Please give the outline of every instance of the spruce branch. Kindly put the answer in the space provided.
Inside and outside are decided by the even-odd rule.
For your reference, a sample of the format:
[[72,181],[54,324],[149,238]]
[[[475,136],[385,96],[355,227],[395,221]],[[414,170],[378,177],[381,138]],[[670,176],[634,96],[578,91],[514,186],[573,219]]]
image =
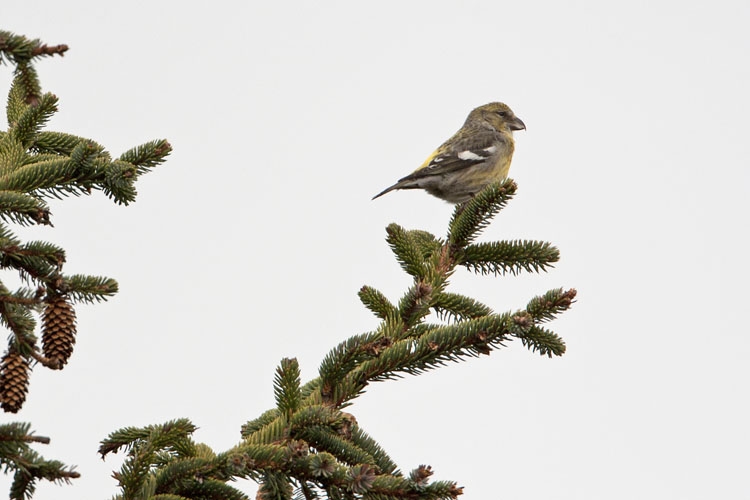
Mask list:
[[[234,500],[248,500],[248,496],[234,488],[222,481],[214,480],[197,481],[197,480],[179,489],[184,492],[178,498],[199,499]],[[155,496],[152,498],[156,499],[159,497]]]
[[456,321],[467,319],[474,319],[489,315],[493,312],[489,307],[469,297],[458,294],[447,292],[443,292],[436,297],[432,307],[434,308],[440,318]]
[[34,442],[44,444],[50,444],[50,438],[45,436],[40,436],[30,433],[30,424],[26,423],[12,423],[10,424],[0,424],[0,446],[8,446],[7,442],[12,446],[18,443],[29,443]]
[[409,328],[414,326],[419,323],[422,319],[428,315],[433,304],[433,297],[434,287],[429,283],[422,281],[417,281],[407,292],[399,302],[399,310],[401,318],[403,322],[404,328],[399,337],[407,333]]
[[57,110],[58,98],[49,92],[40,96],[31,104],[26,106],[20,114],[17,119],[10,123],[10,127],[8,133],[8,139],[14,141],[26,149],[31,146],[36,135]]
[[393,461],[378,443],[357,425],[352,428],[351,435],[351,442],[360,449],[366,452],[369,456],[373,457],[375,465],[384,473],[395,475],[400,475],[397,465]]
[[565,291],[561,288],[548,291],[544,295],[532,298],[526,306],[526,310],[536,322],[540,323],[549,321],[555,318],[557,315],[571,307],[577,294],[576,289],[570,289]]
[[552,357],[553,355],[560,356],[565,353],[566,349],[564,341],[556,334],[550,330],[536,325],[532,325],[527,329],[515,333],[515,336],[521,340],[523,344],[533,352],[537,352],[544,356]]
[[[34,333],[36,322],[31,312],[31,308],[23,304],[19,304],[12,300],[6,301],[0,301],[0,323],[13,333],[10,344],[14,348],[23,354],[27,354],[28,350],[33,348],[37,342]],[[4,286],[0,284],[0,296],[15,297]],[[22,298],[29,298],[25,289],[22,293]]]
[[72,467],[68,467],[58,461],[45,459],[29,447],[29,443],[39,443],[46,444],[50,442],[49,438],[35,435],[30,432],[30,423],[16,423],[0,424],[0,463],[6,472],[15,470],[9,496],[13,500],[28,500],[35,490],[38,480],[45,480],[57,483],[67,483],[80,476]]
[[445,242],[437,238],[432,234],[426,231],[420,230],[408,230],[407,233],[410,238],[416,245],[419,251],[421,252],[423,259],[427,259],[439,251]]
[[[16,469],[10,489],[10,500],[25,500],[30,499],[36,488],[36,482],[41,479],[56,483],[62,483],[69,484],[71,479],[80,477],[79,473],[71,469],[67,469],[65,465],[58,461],[49,461],[45,460],[32,451],[28,451],[24,457],[19,457],[19,463],[22,459],[23,466]],[[18,462],[14,465],[18,466]]]
[[[204,485],[211,485],[211,498],[247,498],[226,482],[233,478],[251,478],[260,484],[258,496],[265,498],[293,498],[295,494],[309,498],[317,498],[323,493],[329,498],[351,498],[352,494],[361,495],[365,498],[454,499],[461,493],[461,489],[451,482],[437,482],[430,484],[424,474],[405,477],[396,471],[389,474],[370,462],[374,458],[334,432],[322,431],[314,426],[306,430],[320,440],[319,446],[329,446],[336,449],[342,459],[327,451],[321,451],[310,447],[310,443],[296,438],[290,438],[285,443],[263,445],[244,442],[224,453],[183,456],[172,455],[166,463],[159,463],[156,457],[169,457],[170,442],[162,442],[160,446],[151,440],[151,432],[129,432],[140,436],[132,447],[120,472],[113,474],[123,488],[123,494],[116,498],[206,498],[207,492]],[[144,475],[136,462],[150,463]],[[136,472],[141,481],[130,483]],[[367,461],[349,465],[346,461]]]
[[277,472],[266,471],[260,483],[258,491],[256,495],[256,500],[291,500],[293,492],[289,477],[285,474]]
[[390,224],[387,228],[387,241],[401,266],[409,275],[416,277],[422,277],[424,272],[424,253],[417,241],[412,234],[396,224]]
[[251,433],[244,433],[243,437],[247,443],[258,444],[267,444],[279,442],[289,438],[289,424],[284,415],[277,415],[274,419]]
[[63,276],[60,288],[75,302],[91,303],[105,300],[118,292],[118,285],[116,281],[110,278],[96,276],[78,275]]
[[508,179],[501,183],[494,183],[489,185],[468,202],[458,206],[454,212],[449,225],[448,242],[455,247],[464,247],[473,242],[483,229],[489,225],[493,216],[500,210],[506,206],[508,202],[516,193],[517,185],[512,179]]
[[469,245],[463,249],[458,258],[460,264],[475,273],[501,275],[506,273],[517,274],[521,271],[534,272],[546,271],[551,265],[559,260],[559,251],[550,244],[546,242],[522,240],[482,243]]
[[300,386],[300,372],[298,363],[296,359],[283,358],[276,372],[276,376],[274,382],[274,391],[276,398],[277,408],[281,414],[285,414],[289,419],[299,407],[301,401]]
[[50,217],[50,211],[47,205],[43,200],[27,194],[13,191],[0,191],[0,221],[16,223],[23,226],[38,224],[51,226]]
[[339,462],[350,465],[365,464],[375,465],[375,458],[348,439],[327,428],[319,426],[309,426],[297,433],[299,437],[314,447],[326,451],[334,456]]
[[337,387],[345,376],[365,360],[377,356],[387,347],[391,344],[392,340],[374,333],[369,334],[356,335],[343,342],[330,351],[321,364],[319,371],[321,382],[320,394],[325,402],[339,399],[335,394]]
[[244,424],[241,429],[241,435],[244,439],[255,433],[277,419],[280,415],[278,409],[274,408],[267,411],[257,418]]
[[[16,63],[14,84],[18,84],[23,103],[29,106],[37,106],[42,95],[41,86],[37,73],[33,66],[26,60],[20,60]],[[9,124],[15,123],[9,120]]]
[[194,482],[200,482],[207,476],[220,471],[214,459],[209,459],[202,457],[195,457],[189,456],[167,462],[163,467],[159,469],[155,475],[155,493],[166,492],[172,492],[179,493],[189,488],[195,488]]
[[148,443],[149,447],[155,449],[172,446],[177,442],[185,439],[197,429],[188,419],[176,419],[160,425],[152,425],[141,428],[127,427],[114,432],[101,442],[98,452],[104,457],[110,453],[115,453],[124,448],[127,452],[131,452],[142,443]]
[[62,156],[71,156],[73,150],[82,143],[88,143],[93,147],[98,147],[93,141],[67,133],[41,130],[36,136],[30,151],[36,154],[32,157],[37,160],[44,155],[52,155],[49,157]]
[[295,435],[299,432],[303,432],[306,428],[313,427],[324,427],[338,433],[346,434],[350,432],[350,425],[346,425],[347,420],[344,413],[336,410],[326,405],[316,405],[308,405],[298,411],[288,419],[290,435]]
[[[417,338],[407,338],[396,342],[384,350],[378,357],[363,362],[347,376],[363,389],[369,382],[397,378],[402,374],[410,374],[415,375],[445,365],[447,361],[458,361],[466,357],[489,353],[490,348],[500,346],[512,332],[511,323],[511,312],[500,315],[489,315],[476,319],[463,321],[452,325],[441,326],[422,334]],[[351,398],[357,394],[350,394]]]
[[[127,150],[117,160],[101,145],[93,140],[67,133],[43,130],[58,108],[58,97],[49,92],[43,92],[34,63],[41,57],[65,54],[67,45],[50,45],[5,31],[0,31],[0,62],[14,65],[14,76],[9,90],[6,109],[8,129],[0,132],[0,269],[16,273],[28,287],[12,293],[0,282],[0,323],[11,332],[5,367],[6,385],[0,389],[9,395],[2,407],[7,411],[18,411],[25,398],[29,372],[35,361],[47,368],[60,369],[67,365],[75,340],[75,312],[71,304],[78,302],[88,303],[105,300],[117,292],[117,282],[107,277],[64,274],[65,250],[47,241],[24,242],[17,238],[6,224],[51,226],[51,210],[44,198],[59,199],[101,191],[117,204],[128,204],[136,199],[135,183],[138,177],[164,162],[172,148],[166,140],[154,140]],[[35,314],[43,314],[41,344],[35,333]]]
[[369,286],[363,286],[359,291],[358,295],[363,304],[377,316],[381,319],[385,319],[395,314],[397,311],[396,307],[379,291]]
[[155,140],[135,147],[127,151],[120,156],[119,160],[126,163],[134,165],[138,175],[144,174],[164,162],[171,151],[171,146],[167,141],[163,140]]
[[36,39],[31,40],[23,36],[14,34],[7,31],[0,31],[0,64],[7,58],[16,63],[29,60],[35,57],[51,56],[58,55],[63,56],[68,49],[68,45],[60,44],[53,46],[49,46]]

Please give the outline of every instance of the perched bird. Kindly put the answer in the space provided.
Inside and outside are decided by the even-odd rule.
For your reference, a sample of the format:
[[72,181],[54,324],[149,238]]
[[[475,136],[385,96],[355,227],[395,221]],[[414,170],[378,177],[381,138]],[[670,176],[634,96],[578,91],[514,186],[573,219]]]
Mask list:
[[494,102],[479,107],[471,111],[462,128],[430,155],[421,166],[412,173],[373,197],[373,200],[391,191],[399,189],[423,189],[435,196],[451,203],[462,203],[469,200],[477,193],[492,182],[501,181],[507,177],[514,149],[513,131],[526,129],[525,125],[505,103]]

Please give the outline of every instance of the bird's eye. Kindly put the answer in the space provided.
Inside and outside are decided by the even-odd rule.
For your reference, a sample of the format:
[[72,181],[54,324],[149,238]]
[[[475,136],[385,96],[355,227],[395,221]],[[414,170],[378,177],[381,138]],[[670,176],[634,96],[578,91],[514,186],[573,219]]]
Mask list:
[[508,113],[505,111],[498,111],[497,114],[501,117],[507,117]]

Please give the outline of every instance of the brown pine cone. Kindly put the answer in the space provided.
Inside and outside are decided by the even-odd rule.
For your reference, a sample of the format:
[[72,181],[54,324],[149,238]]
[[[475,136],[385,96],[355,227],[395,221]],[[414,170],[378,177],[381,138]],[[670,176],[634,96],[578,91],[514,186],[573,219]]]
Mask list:
[[76,331],[76,318],[74,308],[61,296],[52,298],[47,304],[42,315],[42,342],[43,354],[51,363],[50,368],[57,369],[62,369],[72,354]]
[[28,389],[29,373],[29,364],[19,353],[12,349],[5,354],[0,363],[0,400],[2,400],[1,407],[5,412],[16,413],[22,406],[25,400]]

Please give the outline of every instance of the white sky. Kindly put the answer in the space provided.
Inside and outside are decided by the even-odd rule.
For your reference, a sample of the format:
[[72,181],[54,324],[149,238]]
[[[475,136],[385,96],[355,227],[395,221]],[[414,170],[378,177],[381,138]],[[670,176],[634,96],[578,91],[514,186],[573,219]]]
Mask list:
[[[431,151],[458,128],[471,108],[497,99],[508,103],[529,129],[519,133],[511,175],[520,185],[517,197],[486,232],[485,240],[523,238],[549,240],[561,249],[562,261],[547,274],[496,278],[457,272],[451,286],[502,311],[523,307],[532,296],[559,286],[579,289],[578,303],[551,326],[569,343],[566,356],[550,360],[528,352],[518,342],[491,355],[417,377],[375,385],[351,408],[364,429],[380,442],[404,470],[431,463],[438,479],[451,479],[466,487],[464,498],[565,499],[672,499],[747,498],[750,437],[747,389],[750,337],[744,317],[748,301],[748,241],[750,70],[750,3],[743,1],[515,2],[470,2],[206,2],[5,2],[0,8],[1,28],[71,47],[67,55],[38,63],[43,88],[60,96],[60,110],[48,128],[92,137],[115,154],[152,139],[168,138],[175,150],[166,164],[141,179],[136,204],[118,208],[101,195],[52,203],[54,227],[19,233],[61,244],[68,252],[67,272],[107,275],[118,279],[122,291],[107,304],[79,307],[76,351],[64,372],[35,369],[25,409],[1,421],[28,421],[53,444],[36,447],[45,457],[76,465],[83,476],[72,486],[40,485],[36,500],[108,498],[117,492],[110,471],[120,468],[121,456],[98,460],[97,443],[114,429],[188,417],[201,428],[194,437],[222,451],[238,443],[240,425],[273,406],[272,374],[282,356],[299,358],[305,380],[314,377],[320,360],[337,342],[378,325],[355,294],[366,283],[397,300],[409,284],[383,239],[388,222],[444,234],[452,207],[421,192],[395,192],[373,202],[370,197],[419,165]],[[1,67],[0,89],[7,93],[10,71]],[[0,495],[5,495],[11,478],[0,475]]]

